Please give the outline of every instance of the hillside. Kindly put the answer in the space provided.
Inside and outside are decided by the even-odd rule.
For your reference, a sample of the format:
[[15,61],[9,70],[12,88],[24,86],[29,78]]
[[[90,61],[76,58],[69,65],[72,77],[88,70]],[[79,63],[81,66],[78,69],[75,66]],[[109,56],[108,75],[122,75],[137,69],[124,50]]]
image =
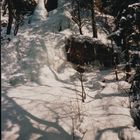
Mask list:
[[[71,9],[70,4],[65,1],[60,0],[58,4],[58,8],[48,13],[41,7],[32,17],[26,17],[23,25],[20,27],[16,36],[13,35],[13,27],[10,35],[5,35],[6,31],[6,27],[2,27],[2,35],[3,39],[1,43],[1,66],[2,96],[1,100],[2,102],[2,139],[5,140],[133,140],[139,140],[140,136],[140,132],[134,125],[134,121],[130,114],[130,105],[128,93],[131,85],[130,83],[125,81],[125,74],[123,70],[119,69],[118,76],[119,80],[117,82],[114,68],[103,68],[99,66],[98,62],[95,62],[94,66],[88,65],[85,69],[87,70],[82,74],[84,89],[86,94],[86,98],[84,102],[82,102],[82,91],[80,78],[81,74],[75,69],[75,65],[68,61],[65,47],[67,39],[72,35],[80,36],[77,24],[73,21],[70,13]],[[96,10],[96,16],[98,39],[103,43],[111,47],[111,41],[107,38],[110,31],[114,27],[113,23],[114,19],[112,16],[103,14]],[[89,19],[82,28],[84,35],[92,37],[91,21]],[[107,19],[109,23],[109,27],[106,27],[104,23]],[[2,17],[2,21],[7,20],[6,16]],[[32,21],[28,25],[28,18]],[[46,12],[49,15],[46,18]]]

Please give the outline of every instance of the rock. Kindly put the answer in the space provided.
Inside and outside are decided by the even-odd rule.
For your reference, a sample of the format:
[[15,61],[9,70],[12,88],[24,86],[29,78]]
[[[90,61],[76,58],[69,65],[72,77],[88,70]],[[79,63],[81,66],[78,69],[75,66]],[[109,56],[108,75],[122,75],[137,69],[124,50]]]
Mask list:
[[66,48],[67,52],[69,52],[68,61],[69,61],[75,64],[81,64],[79,65],[89,64],[95,61],[95,60],[99,60],[99,61],[101,65],[104,65],[104,67],[108,67],[112,66],[113,59],[112,58],[112,52],[110,47],[109,47],[100,40],[95,38],[92,38],[88,36],[82,35],[72,35],[67,39]]
[[9,83],[13,86],[20,84],[23,84],[27,82],[27,78],[26,80],[25,75],[21,74],[17,75],[14,75],[9,81]]

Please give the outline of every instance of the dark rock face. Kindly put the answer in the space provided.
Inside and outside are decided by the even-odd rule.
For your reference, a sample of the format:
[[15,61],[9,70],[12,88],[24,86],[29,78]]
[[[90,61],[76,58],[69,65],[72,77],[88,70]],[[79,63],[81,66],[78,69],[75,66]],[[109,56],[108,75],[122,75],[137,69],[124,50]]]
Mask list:
[[73,35],[68,39],[66,44],[67,60],[75,64],[81,64],[79,65],[89,64],[95,60],[99,60],[100,64],[106,66],[104,67],[108,67],[112,66],[113,59],[112,52],[111,48],[108,47],[99,40],[95,38],[91,38],[86,36],[81,35],[75,36]]
[[97,59],[98,61],[99,59],[100,64],[106,66],[104,67],[108,67],[112,66],[113,62],[113,57],[111,48],[102,46],[96,48],[96,52],[97,56],[96,55]]
[[16,9],[16,12],[21,12],[22,14],[26,14],[28,10],[29,11],[33,12],[34,11],[36,6],[37,6],[37,4],[35,0],[13,0],[12,3],[13,7],[11,8]]
[[46,8],[48,12],[53,10],[57,8],[58,6],[58,0],[47,0],[46,5],[45,3],[45,8]]

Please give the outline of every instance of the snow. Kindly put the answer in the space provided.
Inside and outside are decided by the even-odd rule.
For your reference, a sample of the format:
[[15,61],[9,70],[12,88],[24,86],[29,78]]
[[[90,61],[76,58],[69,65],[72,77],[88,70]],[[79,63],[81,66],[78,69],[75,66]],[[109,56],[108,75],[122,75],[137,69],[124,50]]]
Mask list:
[[[26,117],[30,120],[30,124],[33,128],[40,129],[45,133],[49,135],[51,133],[50,130],[57,136],[59,132],[63,136],[59,138],[62,139],[69,139],[72,132],[72,120],[74,120],[75,129],[75,133],[81,137],[86,130],[86,132],[84,136],[84,140],[87,140],[92,138],[95,139],[99,135],[101,135],[101,139],[106,140],[108,136],[114,139],[118,139],[118,133],[122,131],[118,128],[126,128],[133,125],[133,121],[130,115],[128,107],[128,97],[120,94],[115,91],[114,95],[108,91],[113,91],[114,89],[118,89],[118,84],[114,83],[108,84],[104,89],[96,90],[96,87],[92,90],[86,86],[87,99],[86,99],[85,103],[81,103],[81,98],[79,94],[81,93],[80,83],[77,79],[73,84],[71,83],[63,82],[55,80],[54,81],[53,77],[47,81],[47,78],[46,81],[47,85],[43,85],[41,86],[27,83],[19,86],[10,88],[7,94],[3,93],[4,98],[11,98],[9,99],[4,99],[9,102],[5,105],[10,104],[11,112],[10,110],[9,114],[13,114],[9,117],[14,117],[18,120],[16,124],[20,121],[17,117],[21,116],[25,117],[21,121],[21,123],[25,121],[25,125],[29,122],[25,120]],[[87,80],[85,84],[90,81],[91,75],[94,81],[97,77],[91,73]],[[61,131],[62,128],[66,131],[68,136],[65,138],[65,135],[63,131]],[[3,135],[5,136],[10,135],[5,130]],[[112,133],[113,129],[118,129],[118,132],[113,132]],[[20,129],[18,133],[26,131],[21,129]],[[100,131],[104,131],[106,133],[100,134]],[[100,98],[97,97],[97,94],[100,94]],[[53,137],[46,137],[50,140]],[[17,126],[12,126],[15,130]],[[17,114],[17,111],[19,111],[20,115]],[[38,133],[43,137],[45,138],[45,136]],[[10,134],[14,136],[14,132]],[[19,134],[18,137],[22,138]],[[7,127],[10,128],[9,124]],[[50,129],[45,129],[48,127]],[[59,127],[62,127],[60,130]]]
[[31,23],[32,22],[38,20],[45,20],[47,17],[47,10],[45,8],[44,0],[38,0],[38,3],[33,15]]
[[[118,140],[123,138],[128,139],[133,139],[138,140],[140,132],[133,127],[133,120],[130,115],[129,108],[129,100],[126,92],[131,85],[124,81],[123,80],[124,73],[119,73],[118,77],[121,81],[115,82],[115,74],[114,70],[104,70],[100,71],[96,67],[89,72],[85,72],[83,75],[85,91],[87,95],[85,102],[81,102],[81,87],[79,79],[79,75],[70,63],[66,61],[65,47],[64,49],[66,38],[73,34],[73,31],[68,28],[74,24],[67,12],[60,13],[56,10],[45,21],[41,19],[37,24],[26,25],[20,28],[18,35],[15,37],[11,36],[12,40],[8,43],[5,43],[2,47],[2,140],[17,140],[15,139],[24,140],[71,140],[73,139],[78,140],[82,138],[84,140],[109,140]],[[62,32],[57,32],[60,26],[60,22],[63,28]],[[105,34],[100,33],[101,38],[105,39],[104,42],[108,42],[104,37]],[[105,78],[105,82],[101,81]]]

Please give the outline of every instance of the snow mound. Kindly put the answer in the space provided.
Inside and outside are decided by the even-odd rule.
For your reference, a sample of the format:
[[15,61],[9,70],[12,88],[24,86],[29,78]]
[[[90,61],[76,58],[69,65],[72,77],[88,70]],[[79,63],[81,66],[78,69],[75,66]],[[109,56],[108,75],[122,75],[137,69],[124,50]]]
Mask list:
[[[69,76],[70,76],[75,73],[75,71],[72,67],[70,63],[68,63],[66,59],[65,46],[66,38],[70,36],[72,34],[70,30],[68,30],[70,22],[70,16],[68,12],[65,12],[61,9],[55,12],[55,9],[53,12],[49,17],[45,20],[40,19],[40,21],[31,23],[32,24],[22,26],[19,30],[19,32],[17,36],[16,37],[10,36],[11,40],[9,43],[5,43],[2,47],[2,71],[4,79],[9,79],[9,80],[14,86],[15,82],[13,81],[19,81],[20,85],[22,83],[21,79],[23,79],[23,83],[30,81],[36,82],[39,84],[46,84],[45,80],[49,81],[49,79],[69,80]],[[41,16],[40,15],[34,15],[32,16],[39,17]],[[36,12],[41,14],[43,14],[38,11]],[[18,79],[18,76],[20,80],[16,80]],[[42,11],[45,9],[41,9]],[[62,30],[62,32],[59,31]],[[6,62],[4,61],[7,60]]]

